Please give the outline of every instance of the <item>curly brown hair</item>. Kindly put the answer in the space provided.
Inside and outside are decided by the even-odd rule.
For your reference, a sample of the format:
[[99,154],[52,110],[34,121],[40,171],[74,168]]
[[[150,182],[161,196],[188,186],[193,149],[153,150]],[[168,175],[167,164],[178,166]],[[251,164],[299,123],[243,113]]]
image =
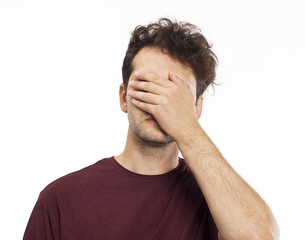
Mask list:
[[132,62],[137,53],[144,47],[159,47],[163,53],[165,53],[178,60],[178,61],[192,69],[197,82],[196,87],[196,105],[199,96],[205,91],[210,84],[213,86],[215,85],[216,69],[218,62],[217,56],[215,54],[211,49],[212,45],[208,43],[205,37],[201,34],[201,30],[196,26],[187,22],[182,22],[172,21],[167,18],[160,18],[156,23],[152,23],[145,26],[137,26],[132,33],[123,63],[122,70],[123,82],[126,90],[129,78],[133,69]]

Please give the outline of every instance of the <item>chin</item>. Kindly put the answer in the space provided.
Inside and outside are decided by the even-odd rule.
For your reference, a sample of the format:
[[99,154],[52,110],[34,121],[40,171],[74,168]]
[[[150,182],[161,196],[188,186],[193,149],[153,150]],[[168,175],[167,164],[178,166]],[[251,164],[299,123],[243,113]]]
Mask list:
[[150,122],[140,123],[136,124],[134,121],[129,121],[129,126],[132,132],[138,139],[141,144],[145,144],[149,145],[160,146],[168,144],[174,142],[174,140],[162,130],[157,122]]
[[168,135],[164,134],[164,133],[159,131],[158,133],[146,132],[146,134],[143,134],[143,132],[139,134],[137,134],[138,138],[140,138],[143,142],[151,144],[160,145],[165,145],[174,142],[174,140]]

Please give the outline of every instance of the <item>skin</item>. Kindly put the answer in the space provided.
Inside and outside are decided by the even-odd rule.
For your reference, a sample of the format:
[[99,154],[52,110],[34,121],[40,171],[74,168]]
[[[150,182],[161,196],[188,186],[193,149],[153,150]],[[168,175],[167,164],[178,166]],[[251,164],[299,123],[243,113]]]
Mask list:
[[[129,126],[125,149],[122,154],[115,156],[116,160],[127,169],[140,174],[153,175],[166,173],[174,168],[178,165],[178,156],[179,150],[177,144],[171,136],[163,130],[159,124],[159,120],[156,122],[146,121],[146,118],[152,115],[152,114],[139,108],[131,102],[131,98],[124,89],[123,82],[120,86],[120,103],[122,111],[128,114]],[[157,82],[170,83],[169,78],[169,69],[175,71],[185,78],[191,87],[192,96],[188,97],[190,98],[195,112],[195,101],[193,98],[196,92],[196,81],[193,75],[192,70],[167,55],[162,54],[159,49],[151,49],[143,48],[135,57],[133,61],[134,70],[130,77],[127,91],[132,89],[132,81],[139,79],[134,74],[138,71],[146,74],[148,78],[155,78]],[[198,119],[200,117],[202,96],[196,105]],[[184,119],[183,115],[179,118]]]
[[[128,114],[129,126],[125,149],[121,154],[115,157],[117,162],[129,170],[140,174],[153,175],[165,173],[175,168],[178,164],[178,156],[179,150],[193,173],[208,204],[210,210],[219,232],[219,239],[279,239],[278,227],[270,210],[263,200],[233,169],[223,157],[215,145],[198,123],[202,110],[203,97],[200,96],[196,105],[196,81],[192,70],[178,61],[161,52],[159,48],[145,48],[140,50],[133,60],[133,69],[126,92],[122,83],[120,87],[120,103],[122,111]],[[145,120],[148,116],[153,116],[157,122]]]

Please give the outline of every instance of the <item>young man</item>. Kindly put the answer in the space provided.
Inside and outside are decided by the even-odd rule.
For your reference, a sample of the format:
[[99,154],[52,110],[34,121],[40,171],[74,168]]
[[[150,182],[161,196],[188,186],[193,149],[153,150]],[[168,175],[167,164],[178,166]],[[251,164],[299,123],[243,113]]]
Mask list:
[[[261,198],[230,166],[198,123],[202,110],[203,93],[210,84],[214,84],[217,59],[210,46],[197,27],[189,23],[173,22],[164,18],[157,22],[146,26],[138,26],[132,34],[123,64],[123,82],[120,86],[120,104],[122,111],[128,114],[129,126],[126,147],[120,155],[103,159],[86,168],[63,177],[50,184],[41,193],[32,213],[24,236],[24,240],[37,239],[170,239],[235,239],[278,239],[278,230],[277,225],[269,208]],[[179,149],[183,158],[178,157]]]

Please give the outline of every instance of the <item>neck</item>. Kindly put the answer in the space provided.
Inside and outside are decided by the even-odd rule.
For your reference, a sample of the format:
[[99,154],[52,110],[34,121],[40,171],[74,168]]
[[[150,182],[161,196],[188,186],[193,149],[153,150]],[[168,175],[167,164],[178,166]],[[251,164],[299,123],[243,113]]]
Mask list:
[[163,174],[172,170],[177,167],[178,163],[178,157],[179,151],[176,142],[165,144],[152,143],[152,142],[147,143],[140,139],[135,136],[129,128],[128,130],[128,134],[124,151],[119,155],[115,157],[116,161],[120,164],[127,169],[131,171],[139,174],[150,175],[154,175]]

